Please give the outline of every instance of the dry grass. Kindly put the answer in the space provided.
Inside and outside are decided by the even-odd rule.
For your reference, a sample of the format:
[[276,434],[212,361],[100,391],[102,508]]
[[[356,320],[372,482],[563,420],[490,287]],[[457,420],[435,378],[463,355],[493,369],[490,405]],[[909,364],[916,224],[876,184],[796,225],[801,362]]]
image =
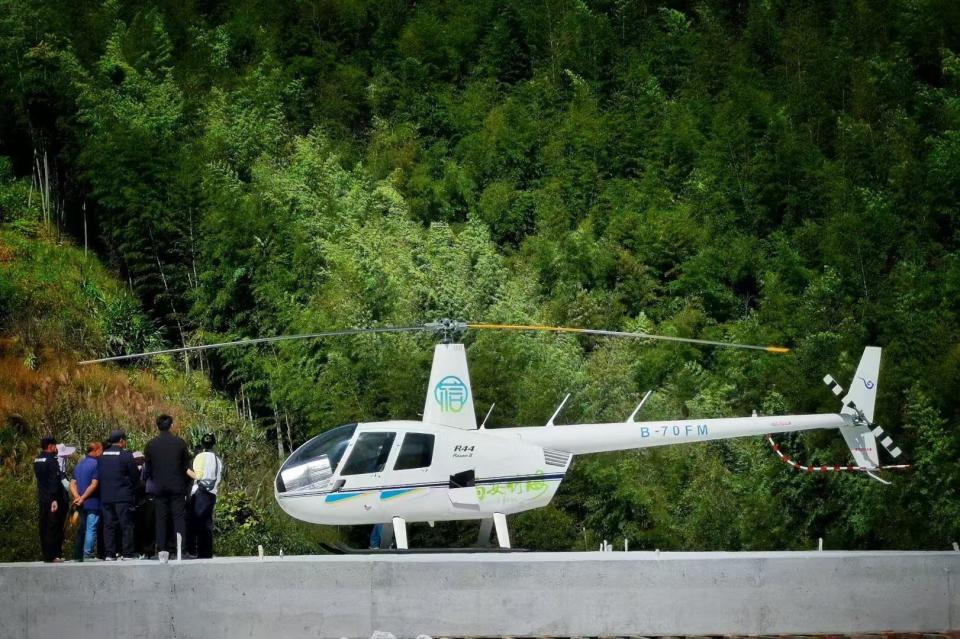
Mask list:
[[16,356],[16,348],[9,348],[11,340],[0,341],[0,428],[8,428],[15,416],[27,424],[31,436],[49,432],[62,441],[77,443],[104,439],[113,428],[126,429],[135,443],[153,433],[155,416],[161,413],[171,414],[181,423],[188,422],[183,408],[165,398],[161,384],[152,374],[145,372],[128,372],[96,366],[77,366],[75,362],[48,352],[41,355],[39,366],[34,370],[28,367],[23,359]]
[[12,261],[15,256],[13,249],[0,240],[0,264],[4,264]]

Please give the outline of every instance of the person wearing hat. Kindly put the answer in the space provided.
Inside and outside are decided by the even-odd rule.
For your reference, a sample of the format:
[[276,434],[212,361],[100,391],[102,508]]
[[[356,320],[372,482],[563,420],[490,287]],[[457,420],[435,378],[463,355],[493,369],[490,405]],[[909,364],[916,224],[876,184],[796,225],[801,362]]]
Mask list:
[[102,443],[94,441],[88,444],[86,448],[87,455],[75,466],[70,484],[70,492],[73,498],[73,504],[78,510],[79,518],[74,546],[74,560],[79,561],[96,560],[97,533],[100,516],[98,461],[103,451]]
[[[67,459],[75,454],[77,449],[73,446],[70,446],[57,442],[57,459],[59,468],[62,475],[61,479],[61,483],[68,505],[68,510],[64,517],[65,523],[68,522],[72,526],[76,526],[79,515],[72,502],[70,481],[67,475]],[[67,525],[65,528],[65,534]]]
[[109,561],[117,558],[117,532],[120,539],[120,556],[126,559],[135,558],[133,509],[136,499],[136,493],[141,483],[139,471],[130,451],[126,450],[127,444],[126,434],[120,430],[113,430],[110,435],[110,445],[101,455],[98,462],[98,470],[101,506],[104,525],[105,559]]
[[62,483],[66,476],[59,467],[57,441],[51,436],[44,436],[40,442],[41,453],[34,461],[33,467],[37,481],[38,509],[38,521],[43,561],[48,562],[61,562],[64,523],[67,512],[67,502]]
[[158,553],[163,550],[177,552],[175,538],[168,535],[168,523],[172,522],[174,531],[186,542],[186,499],[189,487],[189,479],[194,476],[191,467],[191,458],[187,442],[170,432],[174,419],[168,415],[159,415],[156,421],[159,434],[148,442],[144,450],[146,464],[144,471],[150,494],[152,493],[156,519],[156,549]]
[[192,488],[189,534],[187,547],[190,554],[194,554],[199,558],[211,558],[213,554],[213,515],[223,468],[221,460],[213,451],[217,438],[211,433],[207,433],[201,439],[202,451],[193,459],[193,469],[196,480]]
[[[66,460],[76,452],[76,447],[66,445],[62,443],[58,443],[57,448],[58,464],[61,472],[65,474],[66,472]],[[69,489],[66,485],[65,488]]]

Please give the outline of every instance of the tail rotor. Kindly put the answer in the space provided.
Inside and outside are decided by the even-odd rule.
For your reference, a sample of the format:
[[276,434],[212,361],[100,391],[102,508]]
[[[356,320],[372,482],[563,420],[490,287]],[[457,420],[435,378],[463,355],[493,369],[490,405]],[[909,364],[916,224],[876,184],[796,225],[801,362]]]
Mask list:
[[803,472],[862,472],[885,485],[891,483],[875,475],[873,471],[886,470],[905,470],[911,468],[909,464],[881,465],[877,448],[878,442],[894,460],[899,458],[902,452],[880,426],[873,423],[881,350],[877,347],[866,347],[849,390],[845,394],[845,389],[829,374],[823,378],[823,382],[836,397],[841,398],[842,406],[840,414],[846,416],[845,423],[840,430],[856,463],[851,465],[804,466],[782,453],[773,440],[768,437],[771,446],[780,459],[792,467]]
[[[855,425],[868,427],[873,438],[895,459],[901,456],[902,450],[895,445],[891,437],[884,432],[883,428],[873,423],[872,419],[876,386],[875,375],[871,379],[859,374],[862,371],[858,367],[858,373],[854,380],[855,385],[859,379],[863,386],[863,390],[868,392],[867,399],[869,415],[857,405],[855,395],[863,396],[865,393],[856,394],[853,390],[843,398],[843,407],[842,412],[853,415]],[[823,380],[825,385],[838,397],[844,394],[844,389],[829,373]],[[877,353],[876,360],[876,369],[874,373],[878,372],[879,364],[879,348],[876,348]],[[866,350],[864,360],[868,357]],[[861,368],[865,366],[862,359]]]

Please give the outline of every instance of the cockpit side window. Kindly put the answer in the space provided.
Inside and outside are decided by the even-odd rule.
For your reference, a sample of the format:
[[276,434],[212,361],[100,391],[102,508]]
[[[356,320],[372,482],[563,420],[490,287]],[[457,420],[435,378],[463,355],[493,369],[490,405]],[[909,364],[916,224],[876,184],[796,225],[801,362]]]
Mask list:
[[396,436],[396,432],[369,432],[360,434],[349,457],[343,466],[341,476],[381,472],[384,468],[389,457],[393,442]]
[[393,470],[403,470],[429,467],[432,462],[435,438],[434,434],[416,433],[407,433],[404,438]]

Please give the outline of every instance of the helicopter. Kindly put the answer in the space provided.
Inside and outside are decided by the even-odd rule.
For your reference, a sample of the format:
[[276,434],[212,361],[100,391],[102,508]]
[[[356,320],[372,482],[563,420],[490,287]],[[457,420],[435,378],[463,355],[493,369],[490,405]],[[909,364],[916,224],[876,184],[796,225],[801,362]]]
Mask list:
[[[804,470],[846,470],[860,472],[886,484],[875,472],[890,469],[905,469],[906,465],[880,465],[876,438],[894,458],[901,452],[873,421],[881,354],[880,347],[866,347],[838,413],[760,416],[637,422],[635,418],[653,391],[649,391],[623,422],[556,425],[555,421],[569,398],[568,394],[543,426],[485,427],[488,416],[478,425],[465,348],[457,339],[468,329],[534,331],[659,340],[762,351],[777,354],[789,352],[786,347],[743,344],[642,333],[566,327],[470,323],[445,319],[419,326],[371,328],[249,339],[90,360],[82,364],[237,345],[360,334],[429,331],[443,336],[434,351],[421,420],[395,420],[345,424],[326,431],[302,444],[281,464],[274,481],[274,497],[281,508],[293,518],[317,524],[385,524],[381,549],[395,540],[397,550],[409,549],[407,524],[460,520],[480,520],[478,545],[487,545],[494,530],[500,549],[512,548],[506,516],[549,505],[576,455],[681,444],[818,429],[839,429],[855,461],[855,466],[799,467]],[[843,388],[829,374],[823,380],[838,398]],[[792,462],[773,445],[782,459]]]

